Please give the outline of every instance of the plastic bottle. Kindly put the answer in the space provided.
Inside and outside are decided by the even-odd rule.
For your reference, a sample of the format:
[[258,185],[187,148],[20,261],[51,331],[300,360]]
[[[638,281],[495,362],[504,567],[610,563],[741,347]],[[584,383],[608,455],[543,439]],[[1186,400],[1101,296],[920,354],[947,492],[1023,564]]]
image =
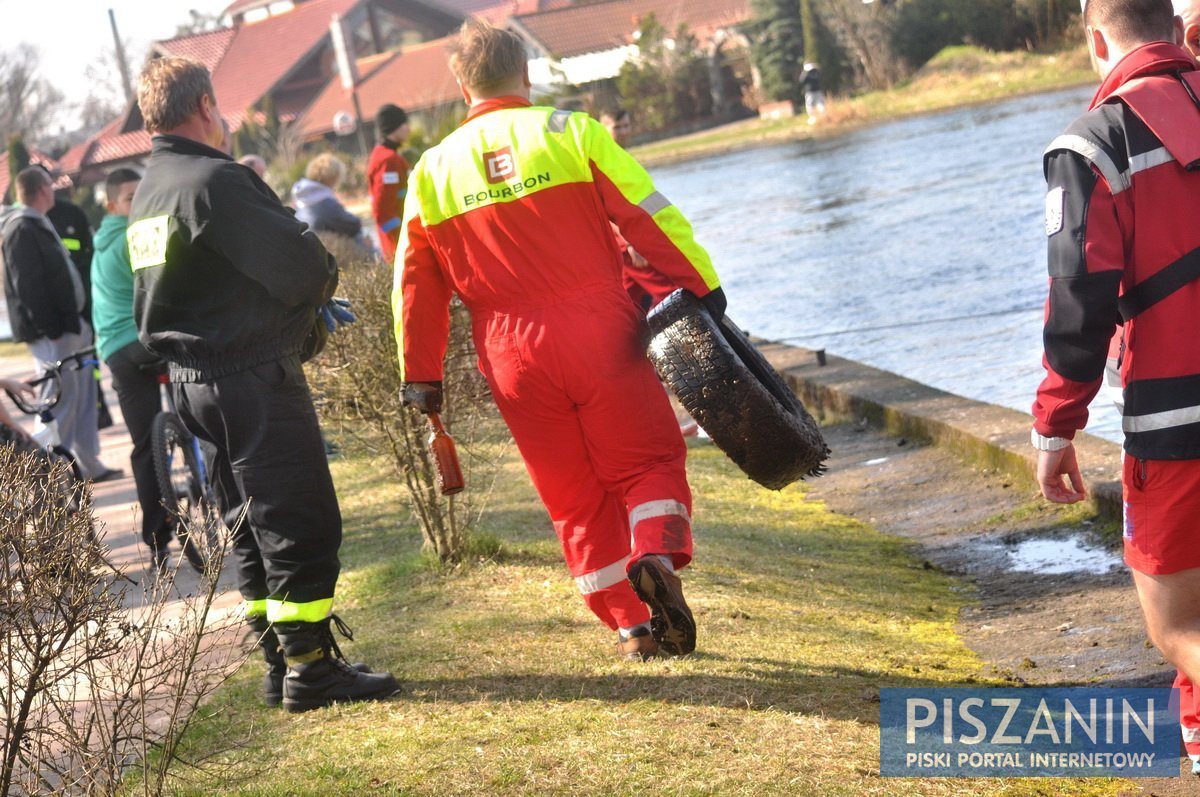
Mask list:
[[444,495],[456,494],[464,489],[465,484],[453,438],[447,433],[440,419],[439,413],[432,412],[427,415],[431,429],[428,445],[437,473],[439,490]]

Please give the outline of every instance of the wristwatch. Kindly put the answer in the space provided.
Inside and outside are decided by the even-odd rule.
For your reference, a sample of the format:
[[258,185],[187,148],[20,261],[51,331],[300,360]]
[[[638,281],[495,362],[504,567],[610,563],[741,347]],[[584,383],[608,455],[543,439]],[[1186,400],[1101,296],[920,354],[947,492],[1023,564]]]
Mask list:
[[1070,445],[1073,441],[1060,437],[1047,437],[1040,434],[1034,428],[1031,432],[1031,443],[1034,448],[1040,451],[1058,451]]

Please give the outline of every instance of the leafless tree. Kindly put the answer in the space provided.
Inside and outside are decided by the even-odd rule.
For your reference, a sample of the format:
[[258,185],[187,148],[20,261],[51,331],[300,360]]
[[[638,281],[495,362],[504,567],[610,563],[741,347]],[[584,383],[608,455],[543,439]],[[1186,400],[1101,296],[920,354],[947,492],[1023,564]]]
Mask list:
[[862,82],[872,88],[880,89],[889,87],[904,75],[906,67],[895,55],[891,42],[891,10],[880,3],[865,4],[858,0],[815,0],[815,9],[846,52],[851,58]]
[[61,107],[64,101],[63,95],[38,74],[40,57],[38,49],[27,43],[21,43],[12,50],[0,52],[0,140],[7,141],[12,135],[19,135],[28,141],[36,141],[47,129],[55,114]]
[[144,588],[109,562],[105,548],[94,532],[90,495],[85,493],[78,509],[60,493],[66,466],[56,465],[49,471],[37,454],[15,452],[11,446],[0,446],[0,794],[114,794],[131,766],[141,765],[144,793],[160,794],[173,765],[179,763],[178,743],[198,703],[224,680],[246,654],[230,639],[240,635],[233,617],[221,623],[212,611],[224,546],[208,551],[208,570],[196,588],[182,595],[169,572],[142,578]]

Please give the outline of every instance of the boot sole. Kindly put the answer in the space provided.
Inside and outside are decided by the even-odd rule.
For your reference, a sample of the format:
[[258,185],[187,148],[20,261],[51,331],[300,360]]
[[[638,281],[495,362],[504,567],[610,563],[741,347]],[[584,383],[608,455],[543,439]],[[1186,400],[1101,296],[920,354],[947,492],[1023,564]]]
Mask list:
[[651,631],[654,638],[659,644],[660,652],[672,656],[682,656],[692,653],[695,649],[697,633],[694,618],[682,595],[675,596],[663,577],[663,572],[653,565],[638,563],[632,567],[628,577],[639,598],[651,608]]
[[287,713],[301,713],[326,707],[337,704],[385,700],[399,693],[401,689],[398,685],[373,694],[343,697],[298,699],[284,697],[282,703]]

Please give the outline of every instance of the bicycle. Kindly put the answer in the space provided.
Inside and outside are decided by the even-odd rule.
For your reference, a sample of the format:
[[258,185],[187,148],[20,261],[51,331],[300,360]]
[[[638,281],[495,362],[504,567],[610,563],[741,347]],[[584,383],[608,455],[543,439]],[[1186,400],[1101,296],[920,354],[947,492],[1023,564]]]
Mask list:
[[[47,366],[41,376],[25,381],[32,387],[41,388],[37,399],[29,399],[6,388],[5,392],[14,405],[24,414],[36,417],[42,422],[42,428],[30,435],[31,444],[24,446],[40,453],[47,463],[46,476],[59,480],[52,491],[60,497],[59,506],[72,514],[80,510],[87,483],[72,452],[63,446],[54,412],[61,400],[61,370],[73,361],[73,370],[96,367],[99,363],[95,356],[95,347],[87,347]],[[95,542],[94,529],[89,527],[89,534]],[[19,440],[13,438],[12,442],[20,444]]]
[[[157,376],[165,407],[153,420],[151,435],[155,472],[165,508],[178,522],[176,534],[186,559],[199,574],[205,574],[211,553],[221,545],[221,519],[218,501],[211,482],[204,444],[188,430],[178,413],[167,372],[163,370]],[[197,531],[202,535],[198,540],[192,537]]]

